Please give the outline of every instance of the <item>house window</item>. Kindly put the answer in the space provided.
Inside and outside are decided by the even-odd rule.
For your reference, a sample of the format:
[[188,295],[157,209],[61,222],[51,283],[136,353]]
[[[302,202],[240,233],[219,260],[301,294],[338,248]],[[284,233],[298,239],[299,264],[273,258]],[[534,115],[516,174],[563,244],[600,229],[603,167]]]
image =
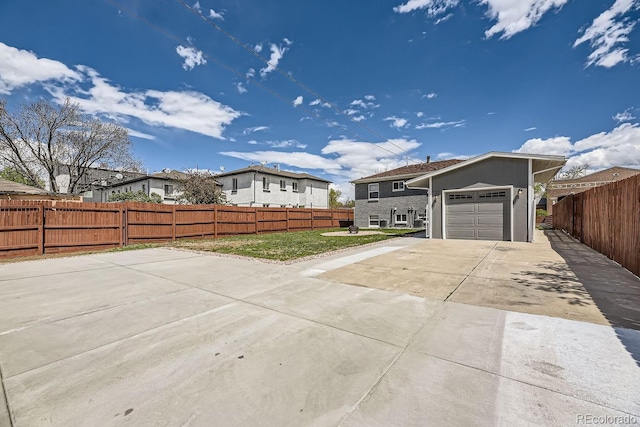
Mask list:
[[404,181],[394,181],[393,184],[392,191],[396,192],[397,191],[403,191],[405,190]]
[[146,184],[142,184],[142,191],[146,193]]
[[406,224],[407,222],[407,214],[396,214],[395,219],[395,223],[398,224]]
[[284,180],[280,180],[280,190],[282,191],[286,191],[286,181]]
[[294,182],[296,181],[292,182],[292,191],[294,192],[298,192],[298,182]]
[[270,182],[269,177],[263,177],[262,179],[263,191],[265,192],[269,192],[269,188]]
[[174,193],[174,188],[172,184],[165,184],[164,187],[164,191],[165,195],[170,195]]
[[380,222],[379,221],[379,215],[370,215],[369,218],[369,227],[374,227],[372,228],[379,227]]
[[379,186],[378,182],[373,184],[369,184],[368,187],[368,199],[371,200],[378,200],[379,198]]
[[237,193],[238,186],[238,182],[237,178],[233,178],[232,181],[232,192],[233,194]]

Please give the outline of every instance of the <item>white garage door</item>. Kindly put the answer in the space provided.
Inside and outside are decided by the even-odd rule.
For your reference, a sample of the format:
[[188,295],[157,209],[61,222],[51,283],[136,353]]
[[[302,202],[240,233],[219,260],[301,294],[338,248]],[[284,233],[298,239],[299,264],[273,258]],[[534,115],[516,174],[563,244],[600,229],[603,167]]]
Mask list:
[[505,234],[505,224],[509,224],[508,211],[509,191],[503,189],[494,191],[483,191],[452,193],[446,195],[446,238],[453,239],[488,240],[509,240],[510,236]]

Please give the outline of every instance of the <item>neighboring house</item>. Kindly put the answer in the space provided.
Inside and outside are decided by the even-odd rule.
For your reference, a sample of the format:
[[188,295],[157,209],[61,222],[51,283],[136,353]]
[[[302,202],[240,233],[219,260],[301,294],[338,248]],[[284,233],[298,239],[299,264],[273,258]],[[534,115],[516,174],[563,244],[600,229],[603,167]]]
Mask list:
[[106,188],[100,190],[100,202],[107,202],[110,195],[118,193],[135,192],[141,191],[148,195],[155,193],[159,195],[162,199],[164,204],[176,204],[181,193],[177,191],[177,186],[180,180],[187,178],[188,174],[176,170],[164,169],[163,171],[154,173],[149,175],[145,175],[113,184]]
[[548,182],[564,165],[566,161],[564,157],[559,156],[513,153],[490,152],[423,175],[405,182],[408,188],[430,188],[427,205],[428,231],[430,238],[514,241],[533,241],[535,220],[534,184]]
[[223,173],[217,174],[216,178],[220,183],[229,203],[239,206],[282,207],[329,208],[329,187],[330,181],[304,173],[297,173],[282,171],[278,166],[271,168],[259,165]]
[[456,159],[432,162],[428,157],[426,163],[415,164],[406,166],[365,177],[352,181],[355,186],[355,225],[362,227],[393,227],[420,228],[425,226],[427,211],[427,190],[415,188],[409,189],[404,185],[407,180],[421,176],[428,172],[439,170],[463,162]]
[[546,208],[548,215],[552,215],[553,205],[568,195],[581,192],[616,181],[631,177],[635,175],[640,174],[640,170],[636,169],[620,167],[613,167],[608,169],[593,173],[580,178],[572,179],[550,181],[547,187]]
[[[147,176],[143,173],[92,167],[93,168],[87,168],[77,184],[75,194],[82,194],[85,202],[101,202],[102,190],[113,185],[136,178]],[[72,178],[77,177],[77,171],[73,170],[66,165],[57,165],[55,169],[55,175],[56,183],[61,193],[68,193],[70,183]],[[51,188],[48,184],[46,188]]]
[[7,180],[0,178],[0,200],[34,200],[38,201],[47,200],[73,201],[80,202],[82,201],[82,196],[62,194],[57,194],[51,193],[43,189]]

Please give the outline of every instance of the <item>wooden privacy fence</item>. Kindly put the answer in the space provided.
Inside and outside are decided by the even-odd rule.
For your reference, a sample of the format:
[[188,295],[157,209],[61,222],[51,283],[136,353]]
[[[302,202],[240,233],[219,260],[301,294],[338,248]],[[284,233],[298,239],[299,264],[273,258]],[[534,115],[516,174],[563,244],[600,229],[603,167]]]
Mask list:
[[77,203],[50,201],[12,201],[0,200],[0,257],[10,257],[72,252],[119,247],[137,243],[169,241],[186,238],[212,238],[235,235],[298,231],[347,226],[353,223],[354,214],[352,209],[320,209],[241,207],[221,205],[164,205],[132,202],[120,203]]
[[587,245],[617,262],[635,274],[640,276],[640,174],[636,176],[568,196],[553,206],[553,220],[554,228],[564,230]]

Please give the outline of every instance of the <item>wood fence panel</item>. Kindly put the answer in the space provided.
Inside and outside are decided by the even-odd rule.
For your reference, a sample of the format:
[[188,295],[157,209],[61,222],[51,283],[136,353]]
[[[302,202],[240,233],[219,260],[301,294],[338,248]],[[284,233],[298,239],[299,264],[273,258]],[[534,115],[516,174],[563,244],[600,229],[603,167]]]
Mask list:
[[38,254],[41,244],[39,231],[42,227],[40,205],[32,202],[14,201],[8,201],[0,200],[0,257],[27,256]]
[[164,205],[132,202],[120,203],[80,203],[53,201],[16,201],[0,200],[0,257],[9,257],[103,249],[138,243],[168,241],[185,238],[214,238],[235,235],[308,230],[351,225],[354,216],[353,209],[312,209],[244,207],[220,205]]
[[636,176],[591,189],[581,193],[568,196],[554,206],[554,228],[564,230],[580,240],[587,245],[617,262],[635,274],[640,276],[640,174]]

